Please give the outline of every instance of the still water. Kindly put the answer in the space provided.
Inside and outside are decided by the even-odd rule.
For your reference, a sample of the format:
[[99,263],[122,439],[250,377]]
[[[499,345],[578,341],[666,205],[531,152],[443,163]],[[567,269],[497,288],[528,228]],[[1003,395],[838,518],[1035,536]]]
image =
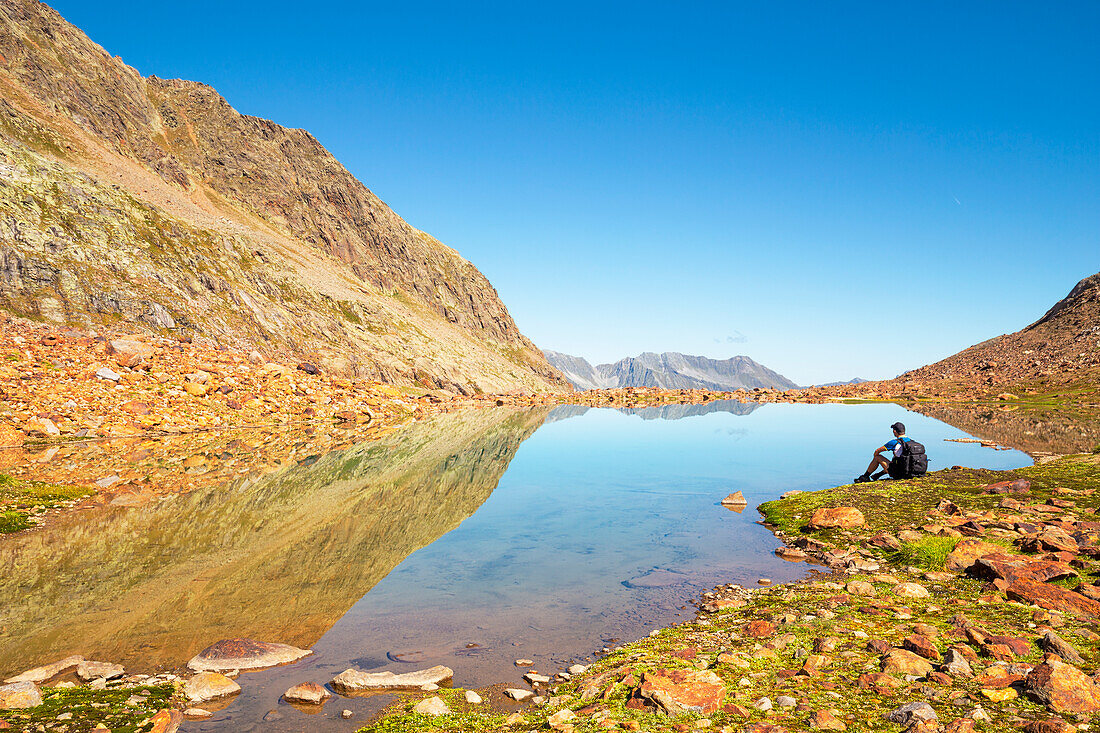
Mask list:
[[[956,464],[1008,469],[1031,463],[1026,454],[943,441],[967,435],[942,422],[890,405],[746,405],[732,403],[625,410],[572,408],[474,411],[434,417],[377,441],[323,455],[287,469],[198,489],[135,507],[108,507],[75,515],[40,532],[0,542],[0,591],[7,602],[0,611],[0,675],[73,653],[123,663],[132,669],[177,668],[200,649],[221,638],[242,636],[312,648],[315,654],[289,666],[241,676],[242,693],[210,720],[186,723],[183,730],[300,730],[307,714],[278,701],[283,690],[300,681],[326,682],[348,667],[402,672],[442,663],[455,669],[455,686],[476,687],[501,682],[523,686],[514,659],[531,658],[540,672],[551,674],[609,644],[636,639],[660,625],[691,617],[690,599],[721,582],[754,586],[761,576],[779,582],[803,576],[809,568],[775,558],[776,540],[757,521],[756,505],[791,489],[811,490],[848,482],[865,468],[873,449],[890,438],[888,426],[898,419],[928,448],[931,470]],[[331,701],[307,723],[312,730],[352,730],[379,701],[358,698]],[[750,503],[742,514],[721,507],[721,498],[739,489]],[[349,722],[338,717],[344,707],[357,713]]]

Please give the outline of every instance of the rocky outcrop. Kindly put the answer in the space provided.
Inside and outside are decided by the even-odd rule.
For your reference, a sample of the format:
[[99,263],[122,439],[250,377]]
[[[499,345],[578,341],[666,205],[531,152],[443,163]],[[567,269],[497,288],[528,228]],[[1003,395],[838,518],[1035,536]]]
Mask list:
[[66,323],[110,323],[122,318],[150,331],[166,331],[240,345],[263,344],[342,370],[387,381],[471,392],[566,388],[565,383],[518,328],[486,277],[453,250],[409,225],[357,180],[309,133],[238,113],[210,87],[194,82],[145,78],[97,45],[50,8],[33,0],[16,0],[0,8],[0,307],[25,315]]

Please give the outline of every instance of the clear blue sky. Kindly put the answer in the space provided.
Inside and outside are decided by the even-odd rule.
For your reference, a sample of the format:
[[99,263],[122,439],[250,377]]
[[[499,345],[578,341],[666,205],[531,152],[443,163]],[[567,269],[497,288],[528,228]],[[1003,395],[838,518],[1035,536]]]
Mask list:
[[1100,270],[1100,2],[826,3],[554,3],[189,2],[185,9],[166,2],[59,0],[53,6],[98,42],[145,74],[201,80],[217,88],[237,110],[310,130],[356,175],[409,222],[457,249],[488,275],[522,329],[539,345],[605,362],[645,350],[694,353],[723,358],[742,352],[802,383],[858,377],[885,378],[1032,322],[1083,277]]

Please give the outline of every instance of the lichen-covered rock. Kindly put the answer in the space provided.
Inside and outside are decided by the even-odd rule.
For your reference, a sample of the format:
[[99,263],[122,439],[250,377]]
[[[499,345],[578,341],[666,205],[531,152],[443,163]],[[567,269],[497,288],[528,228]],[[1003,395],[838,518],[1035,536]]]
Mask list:
[[433,696],[420,701],[414,706],[413,711],[419,714],[431,716],[433,717],[448,714],[451,712],[449,708],[441,698]]
[[236,669],[254,669],[270,667],[295,661],[313,652],[284,644],[237,638],[221,640],[203,650],[189,661],[187,667],[195,671],[224,671]]
[[925,676],[933,670],[933,666],[925,659],[910,651],[902,649],[893,649],[881,658],[880,665],[883,672],[891,674],[913,675],[919,677]]

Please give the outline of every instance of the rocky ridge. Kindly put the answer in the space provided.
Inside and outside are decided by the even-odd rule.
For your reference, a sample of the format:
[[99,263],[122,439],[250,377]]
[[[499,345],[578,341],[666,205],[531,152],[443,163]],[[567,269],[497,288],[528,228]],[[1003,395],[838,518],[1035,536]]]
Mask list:
[[563,389],[565,385],[535,347],[520,332],[484,275],[451,249],[407,224],[339,164],[309,133],[238,113],[209,87],[193,82],[145,78],[97,45],[50,8],[33,0],[18,0],[0,7],[0,304],[15,313],[89,328],[126,321],[152,334],[181,334],[247,349],[259,346],[355,375],[464,392]]

